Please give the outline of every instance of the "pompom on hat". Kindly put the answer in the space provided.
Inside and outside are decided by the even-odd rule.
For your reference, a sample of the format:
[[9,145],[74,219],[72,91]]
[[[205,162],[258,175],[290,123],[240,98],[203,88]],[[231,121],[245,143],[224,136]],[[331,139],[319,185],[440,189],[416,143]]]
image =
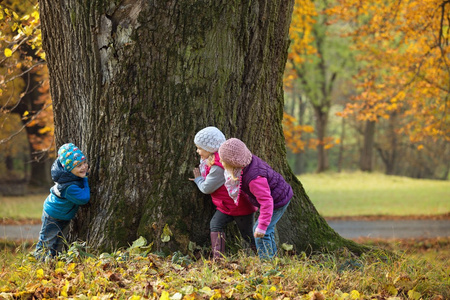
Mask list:
[[252,160],[252,154],[245,144],[240,140],[236,138],[230,138],[220,146],[219,151],[219,155],[222,161],[231,167],[239,168],[243,168],[250,164]]
[[66,171],[73,171],[71,170],[77,166],[77,165],[86,160],[86,159],[85,155],[81,152],[81,150],[72,143],[66,143],[59,148],[58,153],[58,159]]
[[216,127],[211,126],[205,128],[201,130],[195,135],[194,142],[197,146],[211,153],[214,153],[218,151],[220,146],[226,141],[224,134]]

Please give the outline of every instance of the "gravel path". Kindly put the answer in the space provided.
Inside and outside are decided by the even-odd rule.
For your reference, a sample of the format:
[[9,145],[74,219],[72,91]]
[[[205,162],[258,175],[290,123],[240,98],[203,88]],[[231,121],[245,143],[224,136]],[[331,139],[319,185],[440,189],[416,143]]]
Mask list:
[[337,232],[342,236],[346,238],[357,238],[361,237],[372,238],[425,238],[446,237],[450,237],[450,220],[380,220],[372,221],[344,220],[342,221],[328,221],[328,224]]

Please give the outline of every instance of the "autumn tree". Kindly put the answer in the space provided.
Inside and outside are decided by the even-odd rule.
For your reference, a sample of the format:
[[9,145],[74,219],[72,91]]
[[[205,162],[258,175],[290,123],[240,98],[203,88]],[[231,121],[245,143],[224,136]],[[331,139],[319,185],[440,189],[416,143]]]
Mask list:
[[[29,157],[26,162],[31,165],[29,184],[37,186],[48,186],[50,182],[48,154],[53,144],[53,118],[48,88],[48,73],[46,68],[41,44],[40,25],[37,3],[11,0],[2,2],[0,6],[0,42],[2,50],[0,54],[1,67],[0,84],[0,127],[4,128],[0,137],[0,146],[16,142],[14,137],[25,129],[29,142]],[[17,122],[13,115],[18,116],[23,126],[19,127],[9,123]],[[7,131],[6,127],[17,127],[15,131]]]
[[[396,118],[388,122],[397,126],[392,129],[392,134],[409,136],[410,144],[419,149],[444,141],[444,147],[448,147],[450,136],[450,74],[449,49],[450,1],[435,0],[425,1],[414,0],[404,1],[387,1],[381,0],[364,2],[351,0],[339,0],[337,6],[330,11],[340,22],[346,22],[353,28],[347,35],[352,37],[361,67],[359,73],[355,78],[358,83],[357,89],[358,93],[344,111],[344,116],[355,112],[361,121],[366,121],[368,125],[373,127],[378,121]],[[391,156],[384,155],[383,160],[390,161],[386,172],[391,173],[395,163],[395,147],[389,150]],[[398,144],[391,139],[392,145]]]
[[293,43],[290,47],[287,76],[292,76],[292,80],[298,80],[302,94],[309,102],[314,109],[317,155],[317,173],[329,169],[327,150],[335,144],[334,138],[328,136],[327,131],[330,109],[333,102],[333,90],[339,77],[344,75],[347,71],[345,67],[349,60],[350,53],[344,38],[340,38],[338,32],[340,26],[330,26],[329,17],[326,9],[329,5],[329,1],[320,1],[298,0],[296,2],[290,34]]
[[[71,239],[81,238],[97,249],[112,249],[126,245],[142,235],[152,242],[156,249],[186,249],[189,240],[205,245],[209,236],[208,224],[213,210],[210,199],[201,195],[189,179],[192,175],[192,168],[198,164],[193,138],[197,131],[208,125],[218,126],[228,137],[237,137],[245,141],[252,151],[266,160],[292,184],[295,195],[289,208],[278,227],[280,242],[292,243],[298,250],[328,250],[347,247],[359,253],[361,246],[342,238],[330,228],[311,203],[302,186],[287,166],[281,121],[283,113],[282,77],[289,43],[287,36],[294,1],[242,1],[228,2],[206,1],[121,1],[57,1],[41,0],[41,13],[43,40],[50,74],[57,145],[73,141],[87,153],[91,168],[90,179],[92,198],[89,206],[82,209],[72,226]],[[173,234],[169,242],[160,241],[162,233]]]

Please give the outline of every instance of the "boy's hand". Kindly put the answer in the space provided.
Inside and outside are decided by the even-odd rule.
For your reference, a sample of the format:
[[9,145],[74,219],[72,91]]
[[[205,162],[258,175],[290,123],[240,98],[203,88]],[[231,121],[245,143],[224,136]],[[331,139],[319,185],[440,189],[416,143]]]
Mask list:
[[200,168],[194,168],[193,170],[194,178],[189,178],[189,180],[194,181],[194,179],[200,176],[201,176],[199,169]]

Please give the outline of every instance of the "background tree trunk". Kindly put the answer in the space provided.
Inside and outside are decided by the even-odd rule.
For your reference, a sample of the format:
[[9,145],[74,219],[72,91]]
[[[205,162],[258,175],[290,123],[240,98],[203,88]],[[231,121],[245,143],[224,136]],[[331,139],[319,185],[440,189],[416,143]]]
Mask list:
[[346,119],[344,118],[342,118],[341,123],[341,130],[339,148],[337,166],[337,170],[339,174],[342,170],[344,161],[344,152],[345,150],[344,143],[346,135]]
[[[305,173],[306,167],[305,159],[305,155],[304,151],[300,151],[299,153],[295,154],[294,174],[298,174]],[[298,101],[298,105],[299,107],[298,112],[298,116],[297,118],[299,125],[304,126],[305,124],[305,114],[306,110],[307,102],[301,94],[297,97]]]
[[[52,181],[49,170],[52,162],[48,157],[48,153],[38,149],[40,145],[38,139],[48,135],[48,132],[44,133],[40,133],[40,130],[45,126],[36,122],[33,125],[25,127],[29,143],[29,159],[24,163],[30,166],[31,173],[27,175],[28,185],[34,189],[37,188],[43,189],[44,187],[47,192],[52,183]],[[33,70],[22,75],[25,85],[22,96],[19,103],[10,108],[12,113],[19,115],[22,119],[23,125],[27,125],[29,119],[39,113],[45,104],[39,101],[39,97],[43,94],[38,90],[42,83],[40,81],[41,77]],[[26,112],[28,117],[29,118],[22,118]]]
[[365,124],[363,146],[361,154],[360,163],[360,167],[361,171],[365,171],[369,172],[373,171],[372,161],[373,159],[373,150],[374,146],[375,130],[376,122],[374,121],[369,121],[369,120],[365,122]]
[[[278,227],[280,241],[294,244],[298,250],[321,250],[347,246],[356,251],[361,250],[359,246],[338,236],[318,214],[301,185],[287,165],[282,127],[283,101],[282,78],[289,42],[287,36],[294,1],[131,1],[59,1],[41,0],[41,7],[44,47],[47,56],[54,107],[57,146],[67,142],[74,142],[87,154],[91,166],[90,181],[92,192],[91,204],[80,211],[71,231],[71,239],[80,238],[99,250],[109,250],[129,244],[141,235],[152,241],[157,249],[183,249],[190,241],[209,245],[209,223],[213,208],[209,197],[201,195],[194,183],[187,181],[198,162],[193,139],[196,132],[206,126],[213,125],[221,129],[227,137],[240,137],[254,153],[266,160],[292,184],[296,195]],[[160,237],[166,223],[174,233],[170,243],[162,243]]]
[[328,122],[328,108],[324,109],[323,107],[319,106],[314,106],[315,120],[317,136],[318,141],[317,152],[318,153],[317,160],[317,167],[316,172],[319,173],[326,171],[329,168],[327,151],[325,148],[325,144],[326,130]]
[[383,135],[380,139],[375,145],[381,159],[385,166],[385,175],[396,175],[396,172],[399,158],[398,153],[399,149],[397,133],[396,130],[397,115],[395,112],[390,114],[390,116],[386,123],[388,123]]

